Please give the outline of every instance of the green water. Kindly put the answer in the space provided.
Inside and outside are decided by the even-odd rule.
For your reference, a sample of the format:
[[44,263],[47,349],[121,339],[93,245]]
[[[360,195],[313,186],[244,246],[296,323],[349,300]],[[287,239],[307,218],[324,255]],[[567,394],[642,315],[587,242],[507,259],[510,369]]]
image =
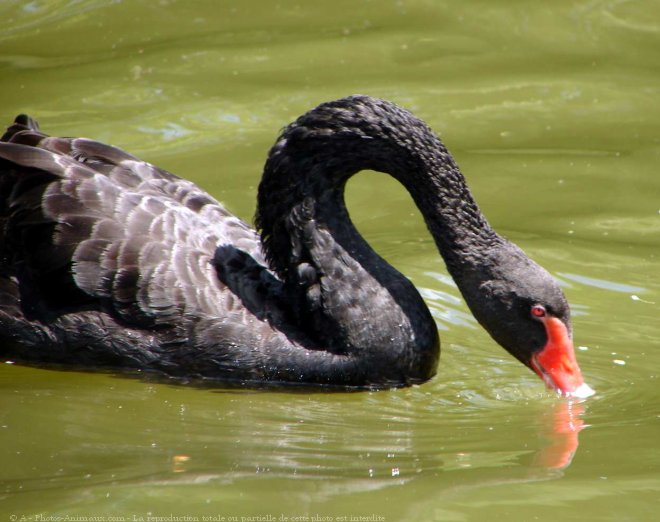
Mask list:
[[365,173],[350,182],[348,199],[353,218],[376,249],[416,283],[432,310],[444,341],[440,372],[431,382],[415,388],[373,393],[295,393],[197,389],[109,375],[36,369],[7,364],[0,365],[0,521],[43,522],[45,516],[147,522],[149,516],[180,516],[272,520],[317,515],[338,522],[361,516],[388,521],[549,520],[655,520],[660,506],[660,281],[660,102],[660,1],[640,0],[526,2],[512,1],[207,1],[3,1],[0,6],[0,116],[5,125],[19,112],[30,112],[51,134],[88,136],[117,145],[201,184],[246,220],[254,213],[255,190],[267,150],[282,126],[317,103],[357,92],[389,98],[413,110],[439,132],[457,159],[490,222],[561,279],[573,308],[575,337],[581,368],[598,395],[578,405],[551,397],[539,380],[495,345],[468,314],[406,192],[382,174]]

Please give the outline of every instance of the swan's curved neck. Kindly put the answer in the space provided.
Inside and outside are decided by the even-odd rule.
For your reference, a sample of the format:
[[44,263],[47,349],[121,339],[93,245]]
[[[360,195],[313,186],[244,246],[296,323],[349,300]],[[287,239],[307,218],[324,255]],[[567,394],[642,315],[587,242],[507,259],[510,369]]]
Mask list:
[[405,186],[418,206],[454,278],[460,278],[468,263],[499,238],[479,211],[455,163],[441,142],[425,124],[407,112],[387,102],[359,96],[317,107],[285,129],[269,155],[258,194],[257,222],[270,266],[285,282],[294,301],[295,314],[309,334],[337,340],[329,351],[383,358],[382,345],[397,347],[389,354],[395,361],[408,360],[410,365],[435,367],[437,356],[437,330],[428,310],[413,285],[373,251],[353,227],[344,203],[344,186],[354,173],[367,169],[389,173]]
[[[388,102],[365,97],[352,97],[317,107],[286,128],[270,153],[259,190],[257,220],[272,267],[286,279],[294,246],[286,243],[292,229],[290,219],[313,219],[316,226],[326,225],[332,221],[350,224],[343,200],[344,183],[354,174],[367,169],[388,173],[404,185],[419,208],[452,276],[458,280],[466,268],[503,240],[490,226],[476,204],[456,163],[440,140],[427,125],[408,112]],[[357,234],[351,226],[344,231]]]

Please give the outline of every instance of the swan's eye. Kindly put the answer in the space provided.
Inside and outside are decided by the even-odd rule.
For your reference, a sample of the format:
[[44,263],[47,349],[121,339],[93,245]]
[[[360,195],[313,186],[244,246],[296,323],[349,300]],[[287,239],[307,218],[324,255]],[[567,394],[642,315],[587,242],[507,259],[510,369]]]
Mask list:
[[546,309],[541,305],[533,305],[531,308],[531,315],[536,318],[542,318],[546,316]]

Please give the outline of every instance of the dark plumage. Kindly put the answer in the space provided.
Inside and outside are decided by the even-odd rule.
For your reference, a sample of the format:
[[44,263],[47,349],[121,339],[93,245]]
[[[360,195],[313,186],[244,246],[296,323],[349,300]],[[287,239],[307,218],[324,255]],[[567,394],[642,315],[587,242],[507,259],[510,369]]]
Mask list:
[[410,113],[386,101],[358,95],[318,106],[285,129],[270,152],[258,194],[257,225],[262,237],[198,187],[115,148],[88,139],[47,137],[28,116],[19,116],[0,141],[0,354],[25,361],[99,367],[150,369],[172,375],[226,380],[384,387],[423,382],[435,374],[440,345],[434,321],[414,286],[368,246],[351,223],[343,200],[345,181],[364,168],[390,173],[406,187],[420,209],[446,263],[476,317],[509,352],[539,373],[532,360],[549,341],[543,322],[530,315],[530,306],[541,305],[570,332],[568,304],[553,278],[490,227],[476,205],[453,158],[433,132]]

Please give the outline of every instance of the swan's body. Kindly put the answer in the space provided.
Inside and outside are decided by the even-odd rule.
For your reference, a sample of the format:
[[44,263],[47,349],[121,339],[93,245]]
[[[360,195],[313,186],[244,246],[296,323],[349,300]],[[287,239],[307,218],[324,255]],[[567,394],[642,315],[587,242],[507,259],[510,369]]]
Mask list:
[[[261,236],[198,187],[112,147],[88,140],[46,137],[28,117],[19,117],[0,142],[0,353],[19,360],[101,367],[151,369],[170,374],[228,380],[364,386],[396,386],[425,381],[435,374],[440,345],[434,321],[415,287],[368,246],[350,222],[343,198],[344,184],[356,171],[369,169],[388,172],[404,185],[418,205],[453,277],[477,318],[501,345],[539,374],[555,372],[537,365],[552,338],[546,318],[564,326],[562,343],[571,338],[568,305],[553,278],[490,227],[475,204],[453,159],[433,132],[414,116],[390,103],[366,97],[353,97],[318,106],[285,129],[270,153],[259,190],[257,221]],[[575,362],[568,385],[545,381],[567,395],[584,385]],[[543,305],[549,317],[529,317],[531,305]],[[574,360],[572,345],[564,350]]]

